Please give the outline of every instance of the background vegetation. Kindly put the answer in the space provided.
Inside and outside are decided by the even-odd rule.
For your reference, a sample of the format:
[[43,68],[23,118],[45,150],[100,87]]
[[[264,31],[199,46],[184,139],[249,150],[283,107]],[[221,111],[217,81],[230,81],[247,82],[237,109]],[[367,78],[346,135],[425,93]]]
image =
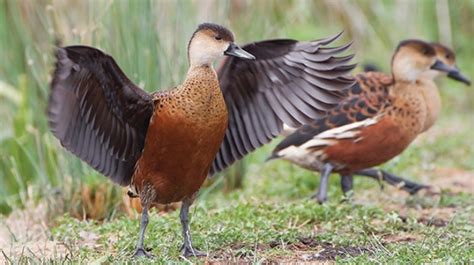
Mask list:
[[[54,0],[24,1],[0,0],[0,213],[8,214],[17,209],[30,208],[38,202],[47,202],[45,211],[54,210],[54,217],[65,213],[76,218],[106,220],[105,224],[80,222],[68,217],[57,219],[48,217],[55,229],[52,237],[69,242],[82,230],[92,230],[99,234],[102,247],[111,245],[113,250],[105,256],[100,256],[100,251],[80,252],[77,258],[93,257],[98,258],[125,255],[131,251],[133,242],[106,243],[102,241],[122,225],[132,227],[117,236],[123,239],[134,238],[137,223],[119,216],[127,209],[121,190],[61,148],[48,130],[45,112],[53,63],[54,44],[59,40],[63,45],[80,44],[96,46],[110,54],[133,81],[149,91],[168,88],[181,82],[187,69],[186,45],[197,24],[208,21],[224,24],[233,30],[240,44],[263,39],[276,38],[315,39],[345,31],[340,43],[352,40],[357,62],[372,62],[389,72],[390,55],[401,39],[418,38],[441,42],[456,49],[459,67],[467,76],[474,77],[474,47],[471,42],[474,35],[474,2],[469,0],[381,1],[370,0],[350,1],[245,1],[241,0],[163,1],[58,1]],[[253,245],[278,240],[285,244],[312,233],[325,242],[342,245],[357,244],[374,246],[371,251],[355,259],[378,259],[390,252],[386,260],[412,257],[405,261],[415,261],[418,256],[410,252],[423,250],[431,256],[424,260],[445,260],[442,255],[449,254],[455,259],[473,260],[472,192],[442,193],[441,197],[417,201],[413,205],[463,207],[467,213],[441,231],[415,222],[400,223],[402,219],[369,202],[366,197],[378,192],[376,183],[358,180],[355,191],[365,201],[361,207],[339,206],[340,194],[337,187],[338,180],[333,178],[330,191],[331,203],[323,207],[305,201],[317,185],[318,179],[311,173],[283,162],[261,164],[271,147],[267,147],[253,154],[230,175],[245,175],[242,190],[231,191],[236,181],[219,178],[204,188],[195,215],[202,221],[196,224],[197,242],[212,251],[239,242],[244,246],[235,251],[250,252],[242,256],[259,261],[258,249]],[[474,128],[474,90],[448,80],[439,80],[443,101],[443,116],[435,128],[400,157],[387,164],[385,168],[428,182],[437,174],[447,178],[454,174],[446,173],[446,168],[466,173],[465,177],[473,181],[474,157],[472,132]],[[164,248],[162,259],[177,259],[178,230],[176,213],[163,218],[155,216],[151,242],[156,250]],[[397,233],[406,229],[428,237],[426,242],[386,248],[379,242],[373,242],[372,234]],[[278,250],[263,251],[263,260],[289,253]],[[388,195],[383,199],[409,208],[412,199],[395,200]],[[387,225],[373,230],[365,224],[375,219],[385,221]],[[340,221],[353,215],[353,226],[347,227]],[[325,232],[313,233],[315,225],[322,225]],[[454,235],[437,242],[442,233]],[[202,231],[219,225],[222,230]],[[461,253],[456,244],[469,251]],[[231,227],[243,228],[235,231]]]

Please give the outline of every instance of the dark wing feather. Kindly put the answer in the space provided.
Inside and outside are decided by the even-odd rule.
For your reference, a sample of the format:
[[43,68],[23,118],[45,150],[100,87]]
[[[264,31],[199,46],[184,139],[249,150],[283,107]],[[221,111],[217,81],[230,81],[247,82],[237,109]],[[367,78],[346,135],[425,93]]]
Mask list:
[[153,112],[153,104],[152,97],[129,80],[111,57],[94,48],[82,46],[71,46],[58,49],[56,53],[57,60],[56,67],[51,85],[51,94],[49,99],[48,112],[49,124],[53,133],[60,141],[63,146],[104,175],[109,177],[115,182],[122,185],[129,185],[135,165],[142,151],[149,121]]
[[222,145],[211,168],[210,175],[222,170],[252,151],[266,143],[280,134],[284,124],[297,127],[321,117],[338,103],[344,94],[343,90],[348,88],[354,84],[354,80],[346,76],[356,66],[349,63],[353,56],[338,57],[339,54],[347,50],[351,44],[333,48],[323,47],[339,37],[340,34],[330,38],[307,42],[299,42],[295,40],[271,40],[253,43],[241,47],[246,51],[254,55],[257,59],[252,61],[229,57],[224,60],[218,69],[218,73],[220,84],[227,106],[229,114],[229,125]]
[[313,121],[302,126],[292,133],[276,146],[272,153],[272,158],[278,157],[277,152],[290,146],[299,146],[314,138],[316,136],[328,130],[374,117],[380,113],[385,107],[390,105],[390,100],[388,96],[388,88],[393,80],[388,76],[382,73],[366,73],[357,75],[356,80],[358,81],[351,88],[347,90],[347,97],[342,101],[324,117]]

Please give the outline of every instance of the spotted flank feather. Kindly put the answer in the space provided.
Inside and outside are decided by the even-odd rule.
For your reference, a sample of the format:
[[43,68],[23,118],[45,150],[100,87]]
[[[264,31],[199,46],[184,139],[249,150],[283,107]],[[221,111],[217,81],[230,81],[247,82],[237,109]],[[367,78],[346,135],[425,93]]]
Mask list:
[[334,144],[339,140],[350,140],[355,143],[363,140],[363,136],[359,135],[361,130],[377,123],[383,116],[383,111],[385,107],[390,105],[390,100],[388,96],[388,88],[392,83],[392,79],[387,75],[380,73],[366,73],[356,76],[357,83],[352,86],[347,92],[348,96],[337,107],[330,111],[326,117],[312,121],[296,130],[281,142],[274,150],[271,158],[284,158],[303,159],[312,159],[315,154],[320,163],[324,162],[325,157],[323,149]]

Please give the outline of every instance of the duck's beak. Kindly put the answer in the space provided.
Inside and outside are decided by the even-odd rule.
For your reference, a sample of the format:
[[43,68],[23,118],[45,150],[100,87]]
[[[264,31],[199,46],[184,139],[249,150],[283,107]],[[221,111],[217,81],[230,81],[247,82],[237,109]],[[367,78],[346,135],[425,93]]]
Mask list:
[[236,43],[231,42],[228,48],[224,53],[224,55],[233,56],[244,59],[255,60],[255,56],[245,51],[235,44]]
[[439,60],[436,60],[434,64],[431,67],[431,69],[447,73],[448,77],[453,79],[464,83],[469,86],[471,82],[468,78],[463,75],[457,67],[452,67],[446,64]]
[[469,86],[471,85],[471,81],[465,76],[463,75],[457,67],[456,66],[452,72],[451,70],[448,74],[448,77],[453,79],[464,83]]

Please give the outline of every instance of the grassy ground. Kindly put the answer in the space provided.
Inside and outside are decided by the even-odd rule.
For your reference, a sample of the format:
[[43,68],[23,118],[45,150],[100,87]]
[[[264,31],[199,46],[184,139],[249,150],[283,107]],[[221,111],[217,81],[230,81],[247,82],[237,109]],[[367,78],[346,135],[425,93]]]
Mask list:
[[[309,172],[283,162],[250,165],[243,189],[226,193],[216,192],[223,184],[223,179],[219,179],[202,190],[201,195],[191,212],[193,234],[195,245],[209,252],[209,256],[201,259],[190,258],[190,262],[230,262],[315,261],[335,260],[342,263],[362,262],[393,263],[459,262],[468,263],[474,260],[474,175],[471,162],[474,156],[474,151],[462,141],[456,140],[469,137],[469,115],[446,114],[437,127],[422,137],[406,152],[394,161],[387,164],[384,168],[433,185],[431,190],[415,196],[409,196],[393,187],[386,186],[382,192],[376,182],[362,178],[356,179],[354,195],[350,201],[341,203],[342,195],[339,189],[337,175],[331,178],[329,204],[319,205],[309,198],[318,184],[318,178]],[[67,214],[55,218],[51,230],[46,230],[38,241],[26,243],[28,236],[3,249],[5,256],[14,261],[30,261],[118,262],[127,260],[133,252],[139,224],[137,219],[120,214],[105,221],[80,220]],[[178,212],[173,210],[167,213],[153,211],[145,243],[157,258],[152,262],[186,262],[179,254],[178,250],[182,240]],[[22,235],[22,223],[18,223],[18,214],[11,218],[11,229]],[[264,151],[255,154],[253,159],[261,161]]]
[[[468,77],[474,78],[472,37],[474,33],[472,18],[474,3],[470,1],[411,1],[299,1],[295,2],[261,1],[250,4],[240,1],[142,1],[138,3],[126,1],[0,1],[0,179],[0,224],[0,259],[16,262],[37,261],[109,262],[124,261],[133,252],[138,226],[133,209],[124,200],[122,191],[62,149],[48,131],[44,113],[52,64],[52,48],[57,37],[66,45],[79,43],[98,46],[114,56],[125,71],[135,82],[151,92],[157,87],[169,87],[180,82],[186,70],[186,41],[199,22],[208,20],[225,24],[234,30],[240,43],[267,38],[290,37],[304,40],[318,38],[345,30],[343,42],[353,39],[357,62],[375,62],[387,71],[392,50],[401,39],[414,37],[451,44],[458,54],[458,65]],[[381,193],[377,183],[360,178],[356,180],[354,199],[342,203],[336,175],[331,179],[329,204],[321,206],[308,199],[318,185],[317,175],[281,161],[263,163],[272,146],[266,147],[251,155],[237,174],[245,175],[242,189],[233,190],[226,175],[208,183],[192,211],[192,229],[196,246],[209,252],[209,257],[190,261],[243,262],[336,260],[342,262],[420,263],[425,262],[472,262],[474,258],[474,136],[474,91],[457,83],[441,80],[440,84],[443,101],[442,117],[435,127],[415,142],[404,154],[383,166],[388,170],[434,186],[433,190],[412,198],[389,186]],[[181,241],[178,212],[152,213],[146,243],[158,260],[185,262],[177,252]]]

